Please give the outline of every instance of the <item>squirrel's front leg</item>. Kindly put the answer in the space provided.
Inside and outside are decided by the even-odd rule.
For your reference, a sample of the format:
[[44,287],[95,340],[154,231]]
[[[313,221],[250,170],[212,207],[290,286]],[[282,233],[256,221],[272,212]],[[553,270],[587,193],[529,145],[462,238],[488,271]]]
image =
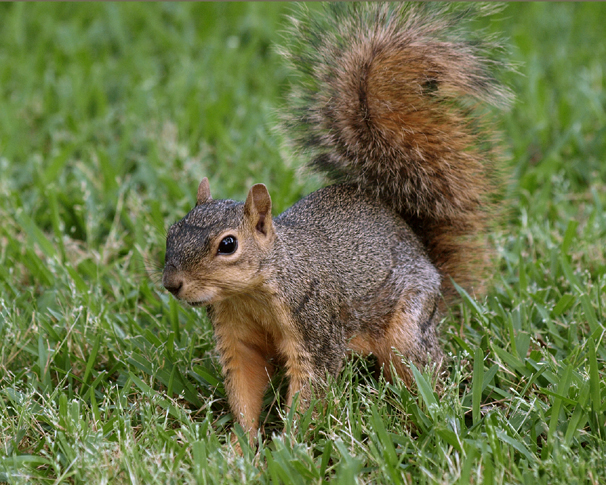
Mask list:
[[248,432],[253,436],[259,426],[259,419],[265,390],[273,372],[273,367],[268,361],[265,349],[251,342],[251,340],[229,328],[220,328],[214,328],[218,349],[225,379],[225,387],[229,404],[235,419]]
[[311,386],[313,382],[317,380],[307,364],[306,365],[304,356],[296,355],[291,357],[287,363],[287,369],[286,373],[289,379],[289,384],[286,404],[289,409],[292,406],[294,398],[298,393],[298,406],[300,411],[307,409],[310,403],[311,395]]
[[283,341],[280,346],[280,353],[285,357],[286,367],[286,373],[289,379],[289,385],[286,404],[289,409],[292,405],[294,398],[298,393],[297,406],[300,411],[304,411],[309,407],[312,395],[312,384],[316,395],[322,395],[324,391],[325,379],[328,373],[334,376],[338,374],[343,356],[339,351],[340,347],[339,342],[335,342],[333,348],[336,352],[326,352],[321,355],[307,350],[302,340],[294,338]]

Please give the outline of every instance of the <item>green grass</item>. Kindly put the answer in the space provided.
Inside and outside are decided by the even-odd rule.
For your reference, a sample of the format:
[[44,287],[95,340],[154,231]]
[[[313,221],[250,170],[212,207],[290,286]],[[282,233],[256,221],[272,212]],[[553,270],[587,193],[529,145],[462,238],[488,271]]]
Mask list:
[[[214,197],[243,198],[252,182],[266,182],[279,212],[316,187],[317,180],[300,181],[296,162],[273,127],[289,85],[288,72],[273,47],[284,30],[289,7],[281,4],[0,4],[0,482],[85,483],[295,483],[401,483],[606,483],[606,37],[603,31],[605,4],[512,4],[480,25],[509,37],[510,55],[520,72],[506,77],[517,98],[512,110],[498,115],[511,179],[506,193],[507,220],[491,237],[500,261],[488,297],[478,302],[467,297],[442,323],[444,345],[452,361],[440,395],[428,375],[415,371],[416,389],[375,381],[364,360],[350,361],[322,404],[298,419],[283,415],[279,378],[265,398],[265,433],[258,449],[250,449],[229,414],[208,321],[202,311],[182,308],[161,287],[159,280],[166,228],[192,208],[199,179],[209,175]],[[243,457],[233,452],[232,432],[241,440]]]

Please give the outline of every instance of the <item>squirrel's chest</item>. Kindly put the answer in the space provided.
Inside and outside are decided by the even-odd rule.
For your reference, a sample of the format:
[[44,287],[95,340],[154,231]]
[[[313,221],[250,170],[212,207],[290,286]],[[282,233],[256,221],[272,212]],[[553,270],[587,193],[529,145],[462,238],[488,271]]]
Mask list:
[[281,348],[288,344],[294,337],[295,332],[292,314],[283,302],[269,292],[260,292],[254,296],[244,295],[225,300],[211,306],[208,312],[212,322],[217,340],[238,340],[261,350],[268,357],[281,355]]

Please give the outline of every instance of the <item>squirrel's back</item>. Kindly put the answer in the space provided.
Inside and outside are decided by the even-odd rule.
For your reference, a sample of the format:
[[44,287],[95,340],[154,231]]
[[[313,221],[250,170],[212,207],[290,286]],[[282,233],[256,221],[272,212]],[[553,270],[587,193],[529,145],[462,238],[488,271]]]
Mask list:
[[402,218],[389,206],[367,194],[361,193],[353,185],[337,184],[319,189],[299,201],[274,219],[277,235],[281,239],[279,243],[289,255],[288,271],[296,271],[308,278],[312,275],[324,282],[334,280],[346,292],[353,291],[363,295],[379,288],[391,269],[406,260],[412,272],[415,258],[420,260],[419,265],[428,263],[425,248]]
[[461,24],[475,7],[461,8],[420,2],[412,4],[391,3],[387,4],[329,4],[323,16],[306,15],[294,22],[293,42],[284,52],[302,79],[292,94],[285,126],[296,147],[311,158],[310,166],[335,181],[350,184],[391,206],[405,219],[426,247],[433,262],[444,276],[444,291],[447,297],[453,294],[449,277],[469,289],[478,290],[487,255],[483,239],[491,210],[489,198],[495,187],[494,151],[490,131],[486,129],[480,109],[482,103],[499,105],[508,101],[509,92],[495,81],[492,71],[501,65],[487,55],[495,46],[461,29]]

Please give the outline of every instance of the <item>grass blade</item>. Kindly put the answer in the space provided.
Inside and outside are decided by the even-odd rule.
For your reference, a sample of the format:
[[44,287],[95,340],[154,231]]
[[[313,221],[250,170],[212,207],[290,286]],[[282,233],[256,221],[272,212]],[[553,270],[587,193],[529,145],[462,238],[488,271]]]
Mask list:
[[482,397],[482,393],[484,381],[484,376],[483,353],[482,349],[478,347],[475,351],[474,362],[472,386],[472,414],[473,424],[475,425],[479,422],[481,417],[480,412],[480,406]]
[[439,406],[430,385],[424,377],[419,371],[414,364],[411,364],[411,369],[418,388],[420,394],[427,407],[427,409],[433,420],[435,421],[436,417],[436,408]]

